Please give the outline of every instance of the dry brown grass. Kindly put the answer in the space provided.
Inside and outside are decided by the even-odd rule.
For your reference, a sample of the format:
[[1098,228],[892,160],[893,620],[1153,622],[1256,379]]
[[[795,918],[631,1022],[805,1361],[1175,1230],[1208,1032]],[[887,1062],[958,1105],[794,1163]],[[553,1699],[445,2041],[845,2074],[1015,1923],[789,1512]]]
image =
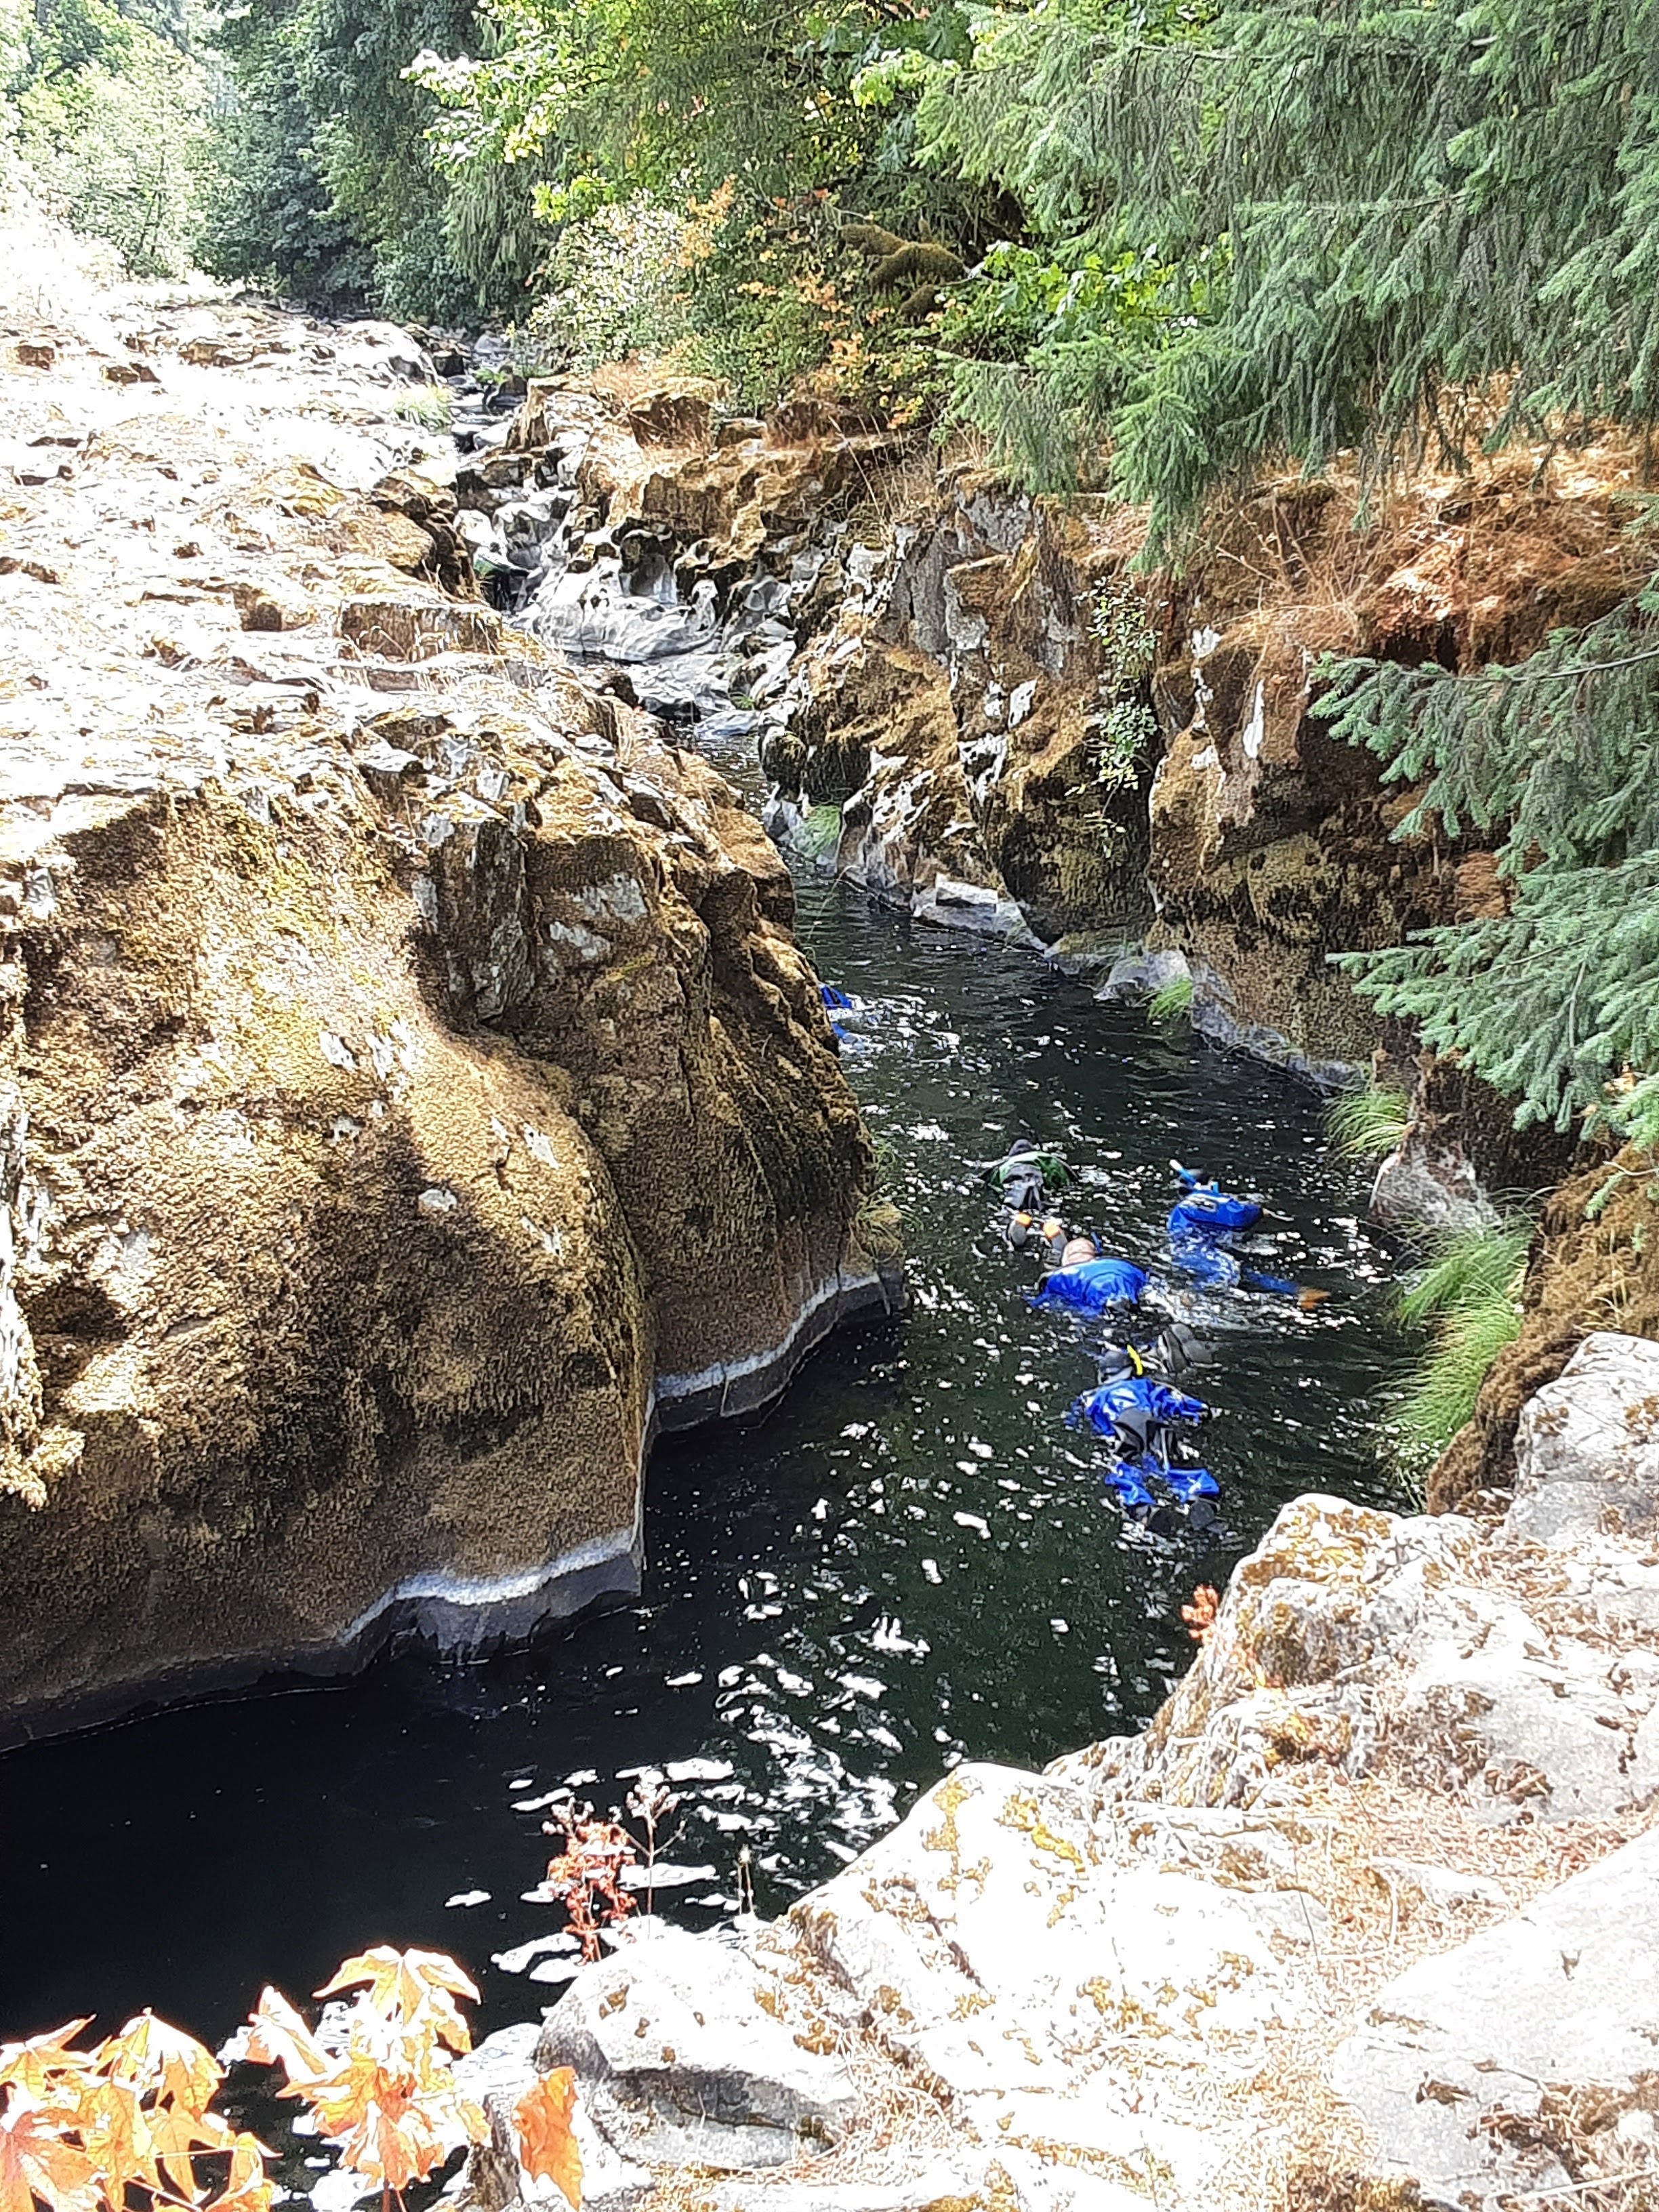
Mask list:
[[[1298,1810],[1285,1818],[1286,1833],[1297,1834],[1296,1879],[1324,1911],[1315,1966],[1322,1999],[1289,2031],[1271,2034],[1267,2061],[1237,2101],[1276,2126],[1259,2137],[1260,2156],[1237,2176],[1238,2212],[1410,2212],[1420,2199],[1401,2184],[1378,2176],[1358,2118],[1328,2087],[1326,2073],[1335,2046],[1360,2025],[1380,1990],[1419,1960],[1455,1947],[1528,1904],[1659,1821],[1659,1806],[1614,1820],[1497,1826],[1480,1820],[1459,1800],[1381,1778],[1351,1782],[1334,1771],[1310,1770]],[[1507,1899],[1505,1907],[1474,1902],[1443,1908],[1379,1876],[1373,1868],[1380,1859],[1409,1860],[1497,1882]],[[1559,2212],[1556,2205],[1537,2199],[1530,2212]]]

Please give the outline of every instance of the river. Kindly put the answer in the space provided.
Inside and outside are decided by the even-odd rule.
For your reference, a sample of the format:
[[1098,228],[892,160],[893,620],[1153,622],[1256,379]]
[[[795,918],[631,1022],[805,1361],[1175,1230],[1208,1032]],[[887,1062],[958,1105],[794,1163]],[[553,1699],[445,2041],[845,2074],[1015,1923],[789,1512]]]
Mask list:
[[[145,2004],[212,2041],[229,2031],[267,1980],[301,1997],[347,1953],[380,1941],[452,1950],[482,1979],[483,2025],[495,2027],[556,1996],[562,1954],[521,1950],[555,1930],[558,1915],[527,1899],[547,1855],[545,1800],[564,1787],[608,1809],[642,1765],[667,1770],[681,1794],[671,1910],[696,1925],[732,1911],[744,1845],[761,1911],[776,1910],[880,1833],[944,1765],[964,1755],[1028,1765],[1148,1718],[1190,1654],[1179,1607],[1198,1582],[1219,1582],[1286,1498],[1310,1488],[1389,1502],[1376,1451],[1379,1397],[1401,1356],[1387,1310],[1390,1258],[1365,1227],[1357,1178],[1327,1151],[1318,1098],[1288,1078],[1095,999],[1029,953],[923,927],[820,879],[804,886],[800,932],[819,969],[860,1001],[844,1054],[906,1221],[914,1305],[905,1317],[848,1328],[817,1354],[769,1417],[659,1447],[649,1470],[647,1584],[638,1606],[471,1668],[394,1653],[348,1681],[286,1682],[27,1747],[0,1759],[0,2035],[32,2032],[88,2012],[108,2024]],[[1024,1305],[1035,1270],[1003,1248],[973,1166],[1024,1134],[1059,1146],[1083,1177],[1072,1206],[1115,1252],[1155,1263],[1178,1157],[1267,1199],[1277,1271],[1332,1292],[1316,1310],[1241,1293],[1194,1304],[1218,1352],[1198,1387],[1219,1413],[1205,1444],[1223,1489],[1224,1528],[1162,1540],[1125,1528],[1064,1412],[1094,1372],[1078,1326]]]

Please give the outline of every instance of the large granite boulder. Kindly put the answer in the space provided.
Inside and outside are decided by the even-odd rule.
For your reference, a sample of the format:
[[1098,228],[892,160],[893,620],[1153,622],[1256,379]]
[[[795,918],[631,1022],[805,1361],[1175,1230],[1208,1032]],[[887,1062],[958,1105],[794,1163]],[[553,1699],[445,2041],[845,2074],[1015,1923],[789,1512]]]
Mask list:
[[1363,2025],[1335,2053],[1331,2080],[1371,2125],[1385,2165],[1415,2183],[1425,2204],[1450,2212],[1478,2212],[1531,2199],[1562,2202],[1605,2185],[1616,2203],[1619,2183],[1654,2182],[1655,2112],[1659,2093],[1653,2052],[1659,2041],[1659,1835],[1649,1834],[1580,1873],[1526,1911],[1405,1972],[1376,1996]]

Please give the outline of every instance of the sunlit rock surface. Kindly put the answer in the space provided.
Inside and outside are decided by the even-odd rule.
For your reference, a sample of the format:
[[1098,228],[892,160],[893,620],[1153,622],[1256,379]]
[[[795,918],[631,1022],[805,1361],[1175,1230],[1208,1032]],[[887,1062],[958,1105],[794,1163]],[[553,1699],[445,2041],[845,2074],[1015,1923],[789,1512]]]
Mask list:
[[284,1662],[331,1662],[410,1623],[460,1649],[637,1586],[641,1462],[653,1427],[762,1403],[838,1316],[885,1293],[856,1231],[869,1152],[808,965],[793,943],[787,871],[729,787],[483,604],[459,537],[447,441],[394,411],[428,367],[403,333],[210,305],[158,308],[137,298],[32,318],[56,348],[47,369],[1,356],[0,920],[5,1019],[0,1121],[0,1726],[31,1725]]
[[[1048,2212],[1310,2205],[1488,2207],[1659,2173],[1653,2117],[1655,1810],[1659,1802],[1659,1571],[1648,1535],[1619,1525],[1653,1450],[1652,1345],[1607,1334],[1528,1410],[1522,1498],[1504,1525],[1379,1512],[1315,1496],[1294,1500],[1237,1572],[1190,1671],[1145,1735],[1103,1741],[1039,1773],[967,1763],[927,1792],[900,1826],[772,1927],[656,1945],[630,1935],[549,2013],[540,2054],[568,2061],[603,2113],[614,2058],[587,2047],[620,1986],[645,2046],[684,2000],[690,1954],[702,1950],[721,2049],[745,2050],[730,1998],[750,1990],[755,2066],[780,2032],[840,2063],[859,2086],[858,2112],[786,2166],[726,2146],[696,2182],[726,2212],[891,2212],[944,2199]],[[692,2175],[679,2153],[648,2154],[628,2201],[678,2203]],[[466,2188],[490,2212],[521,2191],[478,2160]],[[1534,1541],[1527,1516],[1553,1491],[1549,1541]]]

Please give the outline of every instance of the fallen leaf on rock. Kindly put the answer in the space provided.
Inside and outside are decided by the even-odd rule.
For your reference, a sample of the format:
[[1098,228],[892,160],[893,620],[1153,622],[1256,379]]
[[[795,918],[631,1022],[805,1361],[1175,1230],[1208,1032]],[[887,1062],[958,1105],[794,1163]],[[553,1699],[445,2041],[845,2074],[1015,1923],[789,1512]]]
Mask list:
[[521,2164],[532,2179],[547,2179],[561,2190],[574,2212],[580,2212],[583,2174],[582,2163],[573,2126],[575,2101],[574,2069],[562,2067],[544,2077],[517,2102],[512,2116],[520,2139]]

